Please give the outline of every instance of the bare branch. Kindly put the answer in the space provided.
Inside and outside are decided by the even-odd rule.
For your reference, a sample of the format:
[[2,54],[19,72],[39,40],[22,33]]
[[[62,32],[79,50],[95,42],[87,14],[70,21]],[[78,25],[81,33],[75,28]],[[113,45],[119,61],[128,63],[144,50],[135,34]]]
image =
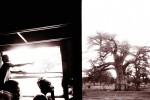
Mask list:
[[100,71],[104,71],[109,70],[111,69],[115,69],[114,70],[116,69],[113,67],[109,67],[111,68],[105,68]]
[[135,60],[129,60],[131,61],[127,61],[123,66],[123,70],[125,70],[126,69],[128,65],[135,63]]
[[102,67],[105,68],[111,65],[115,66],[114,65],[114,62],[107,62],[109,63],[105,63],[95,67],[100,68]]

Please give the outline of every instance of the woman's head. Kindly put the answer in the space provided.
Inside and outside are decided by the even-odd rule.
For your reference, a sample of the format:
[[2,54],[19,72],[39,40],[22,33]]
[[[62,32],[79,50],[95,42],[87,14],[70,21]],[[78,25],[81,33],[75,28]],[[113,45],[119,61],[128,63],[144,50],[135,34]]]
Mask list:
[[0,90],[0,100],[12,100],[12,94],[9,92],[4,90]]
[[44,95],[37,95],[32,99],[35,100],[47,100],[46,96]]
[[4,90],[8,91],[13,94],[13,100],[19,100],[20,98],[20,90],[19,83],[17,81],[13,80],[9,80],[4,83],[4,88],[3,86]]
[[46,95],[48,92],[52,92],[54,88],[51,84],[51,82],[49,82],[46,78],[40,77],[42,78],[39,78],[37,83],[42,93]]

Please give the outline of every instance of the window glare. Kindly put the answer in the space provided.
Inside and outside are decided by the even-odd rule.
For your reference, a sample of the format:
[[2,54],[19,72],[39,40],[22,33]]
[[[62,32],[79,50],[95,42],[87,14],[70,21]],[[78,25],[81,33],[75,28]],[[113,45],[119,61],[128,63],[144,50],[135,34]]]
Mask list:
[[[60,47],[44,47],[36,48],[32,49],[27,47],[22,47],[20,48],[16,48],[16,49],[4,52],[3,53],[3,54],[7,54],[9,56],[10,60],[13,64],[24,63],[26,63],[35,62],[31,65],[26,65],[21,67],[17,67],[11,68],[11,71],[18,71],[27,72],[25,73],[19,74],[21,73],[11,73],[10,78],[19,82],[20,89],[21,91],[21,95],[27,97],[36,96],[34,95],[39,94],[41,93],[39,88],[37,84],[38,78],[42,77],[46,77],[52,84],[55,87],[54,90],[56,97],[57,95],[61,95],[63,94],[63,90],[61,85],[62,77],[62,67],[61,58]],[[59,72],[57,73],[46,73],[48,72]],[[33,89],[31,91],[27,90],[29,89]]]
[[4,54],[7,54],[9,56],[10,60],[10,62],[14,64],[25,63],[32,63],[34,64],[28,65],[26,65],[22,67],[15,67],[10,69],[13,70],[21,70],[27,72],[34,72],[32,71],[37,72],[62,72],[61,55],[59,46],[55,46],[57,47],[46,47],[34,48],[22,47],[18,48],[8,51],[4,52]]

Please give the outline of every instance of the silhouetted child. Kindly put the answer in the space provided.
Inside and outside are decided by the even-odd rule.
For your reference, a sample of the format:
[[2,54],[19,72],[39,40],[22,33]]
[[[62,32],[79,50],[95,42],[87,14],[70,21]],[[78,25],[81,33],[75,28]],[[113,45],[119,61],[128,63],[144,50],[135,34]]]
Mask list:
[[2,89],[2,87],[5,82],[5,81],[9,80],[10,76],[10,67],[21,66],[29,64],[34,64],[32,63],[17,64],[13,64],[9,62],[9,58],[8,55],[2,55],[2,58],[3,64],[0,69],[0,89]]

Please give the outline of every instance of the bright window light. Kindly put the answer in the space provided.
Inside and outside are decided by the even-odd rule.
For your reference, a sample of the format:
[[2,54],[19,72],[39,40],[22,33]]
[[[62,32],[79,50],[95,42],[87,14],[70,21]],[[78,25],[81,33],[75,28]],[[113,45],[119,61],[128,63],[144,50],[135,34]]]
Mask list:
[[22,47],[14,49],[13,50],[4,52],[5,55],[6,53],[9,57],[10,58],[10,62],[14,64],[23,63],[32,63],[32,62],[34,63],[30,65],[26,65],[22,67],[15,67],[11,69],[14,70],[21,70],[27,72],[62,72],[61,57],[60,48],[56,46],[57,47],[46,47],[34,48]]
[[[22,96],[34,96],[40,93],[41,93],[39,87],[37,86],[37,82],[39,77],[47,77],[48,80],[51,81],[51,82],[54,87],[54,91],[55,95],[61,95],[63,94],[62,85],[61,87],[62,75],[62,63],[61,58],[60,47],[58,46],[55,46],[51,47],[41,47],[35,48],[23,47],[15,48],[15,49],[3,52],[3,54],[7,54],[9,56],[10,60],[10,62],[14,64],[23,63],[30,63],[34,62],[33,64],[25,65],[24,66],[11,68],[11,72],[15,72],[19,71],[24,73],[11,73],[11,79],[16,80],[18,81],[21,89],[21,92]],[[53,72],[57,72],[58,73],[53,73]]]

